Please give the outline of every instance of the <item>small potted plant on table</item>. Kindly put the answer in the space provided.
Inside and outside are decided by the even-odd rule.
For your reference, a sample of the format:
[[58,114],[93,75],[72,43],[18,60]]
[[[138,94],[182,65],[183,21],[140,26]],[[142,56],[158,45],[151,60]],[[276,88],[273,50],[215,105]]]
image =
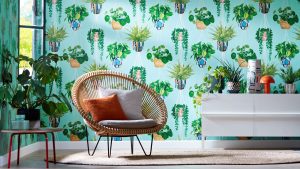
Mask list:
[[80,27],[81,22],[89,15],[86,8],[83,6],[79,6],[73,5],[71,6],[70,6],[65,9],[65,13],[67,16],[67,18],[66,18],[70,24],[71,28],[75,31],[77,31]]
[[291,42],[289,42],[285,41],[277,45],[276,46],[277,56],[280,60],[281,59],[282,64],[284,67],[288,67],[290,64],[291,59],[292,59],[299,53],[299,49],[297,45],[295,43]]
[[175,3],[175,12],[179,14],[183,14],[184,13],[186,8],[186,4],[190,2],[190,0],[167,0],[174,3]]
[[241,85],[241,81],[243,76],[242,73],[242,68],[241,70],[240,66],[235,66],[233,62],[231,65],[228,61],[220,61],[221,64],[224,70],[224,76],[227,86],[227,91],[230,93],[239,93],[240,91]]
[[236,49],[232,49],[231,58],[239,62],[240,67],[247,67],[248,65],[248,60],[252,59],[256,59],[257,57],[254,51],[253,52],[253,48],[252,50],[249,45],[245,45],[241,47],[239,46],[237,46]]
[[238,22],[241,29],[244,30],[248,28],[249,22],[250,21],[254,18],[253,17],[257,15],[256,9],[253,6],[249,5],[242,4],[237,6],[235,6],[233,11],[235,15],[234,19]]
[[216,27],[212,34],[213,36],[213,40],[216,40],[217,42],[217,49],[222,52],[225,52],[227,50],[228,46],[228,42],[233,38],[236,36],[234,29],[230,26],[231,27],[222,26],[224,25],[220,25]]
[[192,56],[197,63],[197,65],[201,68],[202,68],[206,65],[207,59],[209,59],[215,52],[212,45],[208,43],[204,43],[200,42],[193,45],[192,46],[192,50],[193,54]]
[[66,125],[63,126],[64,130],[63,129],[63,134],[67,137],[72,141],[79,141],[85,138],[86,136],[86,130],[85,132],[86,128],[85,125],[81,124],[80,120],[75,122],[70,122]]
[[193,121],[192,122],[192,127],[193,129],[192,134],[197,137],[198,140],[201,140],[202,124],[201,118],[199,118]]
[[168,19],[168,18],[174,14],[171,12],[171,8],[168,6],[158,4],[151,7],[150,6],[149,12],[151,16],[151,20],[153,21],[155,26],[157,30],[162,30],[165,24],[164,24]]
[[73,47],[67,47],[69,48],[64,50],[64,54],[65,56],[69,56],[69,61],[72,68],[79,68],[81,64],[82,64],[87,61],[88,61],[88,56],[86,52],[82,49],[80,45],[77,45]]
[[163,67],[169,62],[173,60],[172,54],[170,52],[164,45],[157,46],[159,47],[154,46],[150,49],[147,50],[147,59],[152,61],[153,62],[155,67],[157,68],[161,68]]
[[99,28],[100,29],[90,29],[87,35],[87,39],[90,44],[91,53],[93,56],[94,52],[94,44],[96,43],[98,44],[98,48],[100,52],[100,57],[101,59],[103,55],[104,43],[104,32],[103,30]]
[[46,37],[49,42],[49,45],[51,52],[58,52],[60,45],[61,41],[62,41],[67,37],[67,33],[64,28],[58,28],[52,25],[53,26],[50,26],[47,30]]
[[269,12],[270,6],[270,4],[274,1],[272,0],[253,0],[254,2],[258,2],[259,4],[259,11],[264,14],[267,14]]
[[192,75],[193,75],[193,71],[191,66],[189,65],[185,65],[178,63],[179,64],[175,64],[169,72],[170,73],[170,77],[175,79],[175,87],[180,90],[183,90],[185,88],[186,84],[186,80]]
[[256,40],[258,41],[259,45],[259,51],[261,55],[263,52],[263,42],[266,42],[266,46],[269,51],[269,58],[271,58],[272,52],[272,48],[273,34],[272,29],[268,28],[259,28],[256,33]]
[[226,13],[226,18],[227,22],[229,21],[230,13],[230,0],[213,0],[214,2],[217,6],[217,15],[220,16],[221,12],[221,4],[224,4],[224,10]]
[[116,42],[107,46],[107,50],[109,54],[108,56],[111,61],[112,61],[113,65],[115,68],[119,68],[122,64],[123,59],[125,59],[131,52],[128,45],[124,43],[120,43]]
[[164,98],[168,96],[170,92],[171,93],[173,90],[173,89],[170,83],[166,81],[162,81],[158,80],[156,81],[155,81],[151,83],[150,84],[149,86],[161,96]]
[[140,52],[142,51],[144,46],[144,42],[149,38],[151,37],[151,35],[150,31],[147,27],[143,27],[133,26],[130,31],[127,33],[128,37],[127,39],[132,41],[132,44],[133,48],[136,52]]
[[296,82],[300,80],[300,69],[296,70],[298,71],[293,71],[293,69],[291,66],[289,67],[285,70],[286,69],[281,69],[280,77],[284,80],[285,84],[285,93],[290,94],[294,94],[296,91],[296,87],[295,82]]
[[102,6],[105,1],[106,0],[83,0],[87,3],[90,3],[91,8],[91,12],[94,14],[100,14],[102,7]]
[[195,24],[196,24],[197,29],[202,30],[206,29],[207,26],[215,22],[214,17],[211,13],[206,7],[199,8],[201,9],[195,8],[195,9],[190,11],[189,16],[189,21]]
[[189,37],[187,29],[183,28],[175,28],[172,33],[171,38],[171,39],[173,42],[175,46],[175,54],[177,55],[179,51],[179,42],[182,42],[182,48],[184,51],[184,56],[185,60],[187,59],[188,49],[188,39]]
[[278,23],[279,23],[282,29],[290,29],[291,26],[299,22],[299,20],[298,16],[295,11],[292,10],[291,7],[288,7],[284,8],[279,8],[279,9],[274,11],[273,20]]
[[105,22],[110,23],[114,31],[115,30],[121,30],[123,26],[130,23],[130,18],[126,11],[124,11],[122,7],[121,7],[114,9],[110,9],[110,11],[106,11],[105,16]]

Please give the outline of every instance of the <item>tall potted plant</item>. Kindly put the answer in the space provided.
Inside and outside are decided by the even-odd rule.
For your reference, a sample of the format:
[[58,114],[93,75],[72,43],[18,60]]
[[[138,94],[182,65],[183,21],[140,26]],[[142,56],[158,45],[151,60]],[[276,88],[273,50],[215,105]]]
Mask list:
[[124,11],[122,7],[118,7],[120,8],[113,9],[113,8],[108,11],[105,12],[105,22],[110,23],[112,26],[113,30],[121,30],[123,26],[130,23],[130,18],[126,11]]
[[166,140],[174,135],[173,134],[173,133],[170,127],[168,126],[170,125],[165,125],[163,129],[162,129],[156,133],[154,133],[154,140],[155,140],[159,141]]
[[53,26],[50,26],[47,30],[46,37],[49,42],[49,45],[51,52],[58,52],[60,45],[61,42],[67,37],[67,33],[65,29],[63,28],[59,28],[52,25]]
[[217,48],[219,51],[224,52],[227,50],[228,46],[228,42],[233,38],[236,36],[235,30],[230,26],[231,27],[222,26],[224,25],[218,25],[214,30],[212,34],[213,38],[213,40],[216,40],[217,42]]
[[145,84],[146,82],[146,71],[145,67],[141,66],[133,66],[130,70],[130,77],[131,77],[136,80],[140,82]]
[[192,125],[191,125],[193,129],[192,132],[193,135],[197,137],[198,140],[201,140],[202,124],[201,118],[197,118],[199,119],[196,119],[192,121]]
[[175,104],[172,109],[172,114],[171,114],[173,117],[175,121],[175,129],[178,130],[179,124],[179,120],[178,120],[180,116],[182,119],[182,124],[184,125],[185,129],[185,136],[187,136],[188,126],[189,110],[187,105],[183,104]]
[[82,64],[87,61],[88,61],[88,56],[86,52],[82,49],[80,45],[77,45],[73,47],[68,47],[68,48],[64,50],[64,56],[69,56],[69,61],[72,68],[79,68],[81,64]]
[[232,49],[231,58],[239,62],[240,67],[247,67],[248,65],[248,60],[252,59],[256,59],[257,58],[256,54],[253,49],[251,49],[249,45],[246,45],[242,46],[237,46],[236,49]]
[[163,26],[164,28],[165,23],[168,19],[169,17],[173,15],[173,14],[170,7],[169,6],[157,4],[149,8],[149,12],[151,16],[151,20],[154,22],[154,26],[155,26],[157,30],[162,30]]
[[235,66],[233,62],[232,64],[227,61],[219,61],[221,64],[224,70],[224,76],[227,86],[227,91],[230,93],[239,93],[241,88],[241,83],[243,75],[242,74],[242,68],[241,70],[240,66]]
[[150,49],[147,50],[147,59],[152,61],[153,62],[155,67],[157,68],[161,68],[165,66],[164,65],[173,60],[172,54],[170,52],[164,45],[157,46],[159,47],[154,46]]
[[284,67],[288,67],[290,64],[291,59],[292,59],[299,53],[299,49],[297,45],[295,43],[291,42],[290,42],[285,41],[281,43],[276,45],[276,49],[277,53],[276,57],[277,57],[281,60],[282,64]]
[[90,44],[91,52],[92,56],[94,53],[94,45],[96,42],[98,46],[98,50],[100,51],[100,56],[102,59],[104,47],[104,32],[103,30],[99,28],[100,29],[91,29],[89,30],[87,35],[87,39]]
[[175,3],[175,12],[179,14],[183,14],[184,13],[186,8],[186,4],[190,2],[190,0],[167,0],[174,3]]
[[80,27],[81,22],[89,15],[86,8],[83,6],[79,6],[73,5],[71,6],[70,6],[65,9],[65,13],[67,16],[67,18],[66,18],[70,24],[71,28],[75,31],[77,31]]
[[273,33],[271,28],[259,28],[256,33],[256,39],[259,44],[259,51],[261,55],[263,52],[263,42],[266,42],[266,46],[269,51],[269,60],[271,57],[272,53],[272,49],[273,43],[272,45],[273,37]]
[[151,37],[151,35],[150,31],[147,27],[143,27],[133,26],[130,31],[127,33],[128,37],[127,39],[132,41],[132,44],[133,48],[136,52],[140,52],[142,51],[144,46],[144,42],[149,38]]
[[184,51],[184,56],[185,60],[187,59],[188,49],[188,43],[189,37],[187,29],[183,28],[175,28],[172,33],[171,38],[171,39],[175,46],[175,51],[176,55],[178,54],[179,50],[179,42],[182,42],[182,48]]
[[280,24],[281,28],[284,29],[290,29],[291,26],[299,22],[299,20],[298,16],[295,11],[292,10],[291,7],[287,7],[285,8],[279,8],[279,9],[274,11],[273,18],[274,21]]
[[122,64],[122,60],[126,58],[131,52],[128,45],[124,43],[120,43],[116,42],[107,46],[107,50],[109,54],[108,56],[111,61],[112,61],[113,65],[115,68],[119,68]]
[[230,0],[213,0],[217,7],[217,15],[220,16],[221,10],[221,4],[225,5],[224,6],[224,10],[226,13],[226,18],[227,22],[229,22],[230,12]]
[[85,132],[86,128],[85,125],[84,125],[79,121],[75,121],[77,122],[69,122],[69,123],[64,125],[63,128],[64,128],[63,132],[63,136],[64,135],[70,139],[72,141],[79,141],[85,138],[86,136],[86,130]]
[[142,20],[144,23],[146,12],[146,0],[129,0],[130,4],[131,4],[133,9],[132,8],[133,12],[133,16],[136,16],[136,6],[139,5],[140,10],[142,13]]
[[164,98],[168,96],[170,92],[171,93],[173,90],[173,89],[170,83],[166,81],[163,81],[157,80],[151,83],[150,84],[149,86],[161,96]]
[[215,22],[214,17],[211,13],[206,7],[199,8],[201,9],[195,8],[195,9],[190,11],[189,14],[189,21],[195,24],[196,24],[197,29],[202,30],[206,29],[207,26]]
[[53,5],[55,5],[56,12],[58,13],[59,22],[61,21],[62,11],[62,1],[64,0],[46,0],[46,2],[48,6],[49,16],[52,17],[52,15],[53,9],[52,11]]
[[241,29],[244,30],[248,28],[249,20],[250,22],[253,18],[253,17],[257,15],[256,9],[251,5],[248,5],[242,4],[237,6],[235,6],[233,11],[235,15],[234,19],[238,22]]
[[264,14],[267,14],[269,12],[270,6],[270,4],[274,1],[272,0],[253,0],[254,2],[258,2],[259,4],[259,11]]
[[185,88],[186,84],[186,80],[192,75],[193,75],[193,71],[191,66],[189,65],[185,65],[178,63],[179,64],[175,64],[169,72],[170,73],[170,77],[175,79],[175,88],[180,89],[178,90],[183,90]]
[[215,50],[214,50],[212,45],[208,43],[204,43],[200,42],[193,45],[192,46],[192,51],[193,55],[192,56],[197,63],[197,65],[201,68],[203,68],[206,64],[207,60],[215,53]]
[[299,81],[300,79],[300,69],[296,70],[298,71],[293,71],[293,69],[291,66],[289,67],[285,70],[286,69],[281,69],[280,77],[284,80],[285,84],[285,92],[288,94],[294,94],[296,90],[296,87],[295,82]]
[[102,7],[102,6],[105,1],[106,0],[83,0],[87,3],[90,3],[91,11],[93,14],[100,14]]

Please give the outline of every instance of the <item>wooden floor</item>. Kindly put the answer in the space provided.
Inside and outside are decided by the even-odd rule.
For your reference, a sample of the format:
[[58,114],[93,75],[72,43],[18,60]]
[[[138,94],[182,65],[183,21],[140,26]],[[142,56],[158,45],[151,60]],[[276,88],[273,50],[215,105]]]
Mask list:
[[[96,166],[76,165],[78,166],[72,165],[65,165],[59,164],[53,165],[55,164],[50,163],[50,168],[54,168],[81,169],[85,168],[90,169],[94,168],[107,169],[154,169],[158,168],[169,169],[300,169],[300,162],[299,164],[277,165],[257,165],[253,166],[241,165],[212,165],[192,166],[162,166],[164,167],[156,166],[142,166],[144,167],[139,166],[135,167],[131,166],[122,167],[118,166]],[[44,151],[40,151],[29,155],[21,159],[19,167],[18,165],[17,167],[16,162],[13,162],[11,168],[25,168],[32,169],[41,168],[45,168],[45,162],[43,161],[44,157]],[[73,152],[69,150],[64,150],[64,152],[68,151]],[[61,151],[57,151],[58,154]],[[52,152],[49,153],[52,154]]]

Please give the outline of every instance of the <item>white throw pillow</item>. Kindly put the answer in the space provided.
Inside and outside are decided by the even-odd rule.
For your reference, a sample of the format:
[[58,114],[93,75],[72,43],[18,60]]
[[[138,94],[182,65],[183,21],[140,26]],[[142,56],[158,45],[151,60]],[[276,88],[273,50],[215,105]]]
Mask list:
[[108,89],[100,88],[99,93],[101,97],[105,97],[110,96],[114,94],[117,94],[119,101],[124,112],[128,119],[129,120],[136,120],[145,119],[142,113],[142,100],[144,92],[142,89],[130,90],[109,89]]

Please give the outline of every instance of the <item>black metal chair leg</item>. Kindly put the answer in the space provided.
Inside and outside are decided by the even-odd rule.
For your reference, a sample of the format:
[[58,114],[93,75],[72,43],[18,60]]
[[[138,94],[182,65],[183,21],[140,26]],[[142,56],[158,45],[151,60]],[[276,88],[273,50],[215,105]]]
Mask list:
[[[111,156],[112,147],[113,137],[112,138],[111,136],[109,141],[109,137],[107,134],[107,146],[108,154],[108,158],[112,157]],[[110,143],[109,144],[109,142],[110,142]]]
[[150,153],[148,154],[146,153],[143,146],[142,145],[140,140],[138,136],[136,136],[137,139],[146,157],[147,156],[151,156],[152,152],[153,140],[153,133],[151,136],[151,140]]
[[135,153],[134,152],[134,137],[132,136],[130,137],[131,147],[131,154]]
[[99,143],[101,139],[101,135],[99,138],[94,149],[92,153],[90,151],[89,143],[88,134],[88,130],[86,125],[86,134],[87,144],[88,154],[89,156],[93,156],[94,155]]

